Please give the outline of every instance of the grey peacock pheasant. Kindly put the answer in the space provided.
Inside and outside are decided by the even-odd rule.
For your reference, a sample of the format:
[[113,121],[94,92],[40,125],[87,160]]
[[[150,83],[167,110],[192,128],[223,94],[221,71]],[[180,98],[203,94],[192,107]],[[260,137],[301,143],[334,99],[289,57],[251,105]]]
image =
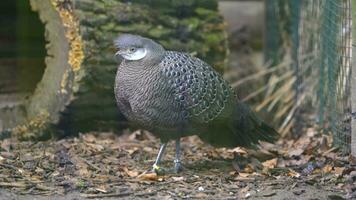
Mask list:
[[129,121],[140,127],[151,131],[161,139],[162,145],[152,169],[159,170],[158,166],[165,150],[166,144],[169,140],[176,140],[176,146],[175,171],[179,171],[181,167],[180,156],[180,137],[192,135],[197,135],[203,140],[216,146],[232,147],[236,146],[253,147],[261,140],[273,142],[278,133],[259,119],[249,107],[238,100],[233,90],[229,85],[213,68],[203,61],[188,54],[174,51],[166,51],[162,46],[150,39],[135,35],[123,34],[116,39],[114,43],[118,50],[116,55],[124,58],[118,68],[115,83],[115,95],[119,108]]

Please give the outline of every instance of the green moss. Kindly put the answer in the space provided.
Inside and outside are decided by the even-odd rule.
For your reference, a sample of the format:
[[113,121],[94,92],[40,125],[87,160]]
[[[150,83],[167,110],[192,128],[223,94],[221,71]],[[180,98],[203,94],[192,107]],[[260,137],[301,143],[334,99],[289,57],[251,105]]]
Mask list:
[[222,39],[221,34],[213,33],[208,33],[210,34],[206,34],[204,37],[204,38],[208,45],[209,44],[211,46],[215,45],[219,45],[221,42],[223,38]]
[[115,31],[127,33],[134,33],[140,34],[147,33],[152,26],[150,24],[142,23],[138,23],[136,24],[132,24],[120,26],[116,26],[114,29]]
[[159,25],[155,27],[154,27],[148,31],[148,35],[152,38],[160,38],[169,36],[171,34],[172,30],[165,28]]
[[191,31],[193,30],[197,30],[197,28],[198,28],[200,24],[200,20],[198,18],[194,17],[189,17],[191,18],[182,19],[180,22],[181,25],[189,28],[187,29]]

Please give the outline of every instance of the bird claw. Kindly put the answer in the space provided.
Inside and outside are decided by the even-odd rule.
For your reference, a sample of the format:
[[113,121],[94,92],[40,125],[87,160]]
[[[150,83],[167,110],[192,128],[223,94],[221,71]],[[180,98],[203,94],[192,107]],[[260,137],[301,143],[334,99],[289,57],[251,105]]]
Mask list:
[[167,171],[167,170],[162,167],[161,167],[157,165],[153,165],[152,168],[151,172],[156,173],[158,175],[165,175],[167,173],[174,173],[176,174],[182,171],[182,165],[180,161],[176,161],[175,159],[174,164],[174,168]]
[[163,168],[155,164],[154,164],[152,168],[152,172],[154,172],[158,175],[162,175],[165,174],[166,170]]

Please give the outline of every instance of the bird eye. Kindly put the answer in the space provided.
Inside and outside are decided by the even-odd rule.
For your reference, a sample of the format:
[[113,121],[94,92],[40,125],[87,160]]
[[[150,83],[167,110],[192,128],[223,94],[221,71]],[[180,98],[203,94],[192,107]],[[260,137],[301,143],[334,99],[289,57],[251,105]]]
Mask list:
[[136,48],[132,47],[131,49],[130,47],[130,52],[135,52],[136,50]]

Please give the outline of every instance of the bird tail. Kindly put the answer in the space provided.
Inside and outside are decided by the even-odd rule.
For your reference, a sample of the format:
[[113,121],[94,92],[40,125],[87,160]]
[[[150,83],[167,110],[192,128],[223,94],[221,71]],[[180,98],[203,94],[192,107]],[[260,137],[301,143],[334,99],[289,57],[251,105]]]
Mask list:
[[279,133],[256,116],[256,115],[246,104],[239,102],[235,106],[232,118],[228,123],[224,123],[218,127],[210,127],[210,134],[202,137],[202,139],[206,141],[215,146],[224,147],[234,147],[239,146],[251,148],[255,148],[260,141],[264,141],[272,143],[278,138]]
[[236,138],[236,143],[238,146],[251,147],[255,147],[259,141],[264,141],[272,143],[277,140],[279,135],[277,131],[266,123],[256,116],[255,112],[250,109],[249,106],[240,102],[236,104],[233,116],[235,116],[231,126],[231,130],[233,134]]

